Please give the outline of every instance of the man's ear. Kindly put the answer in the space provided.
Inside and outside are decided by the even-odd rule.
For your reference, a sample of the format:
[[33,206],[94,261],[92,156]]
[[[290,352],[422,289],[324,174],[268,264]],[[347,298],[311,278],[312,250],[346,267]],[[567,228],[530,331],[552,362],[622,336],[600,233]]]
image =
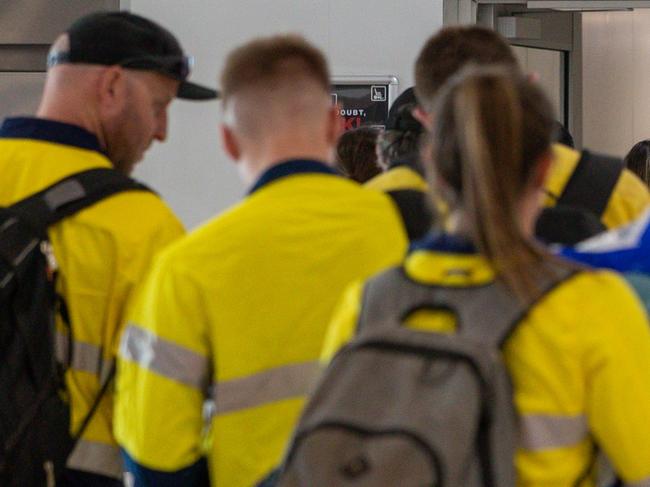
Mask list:
[[99,104],[104,114],[111,115],[120,113],[124,105],[127,101],[128,80],[127,75],[123,68],[116,66],[111,66],[104,69],[98,79],[97,91]]
[[418,105],[413,109],[411,113],[413,117],[417,120],[429,131],[431,131],[433,127],[433,116]]
[[335,105],[329,108],[328,113],[326,132],[327,141],[329,145],[334,146],[337,144],[338,140],[344,131],[344,123],[343,119],[340,115],[340,110],[338,105]]
[[237,136],[234,132],[232,128],[225,124],[221,124],[219,127],[221,139],[221,143],[224,150],[228,156],[236,162],[241,158],[241,149],[239,141]]

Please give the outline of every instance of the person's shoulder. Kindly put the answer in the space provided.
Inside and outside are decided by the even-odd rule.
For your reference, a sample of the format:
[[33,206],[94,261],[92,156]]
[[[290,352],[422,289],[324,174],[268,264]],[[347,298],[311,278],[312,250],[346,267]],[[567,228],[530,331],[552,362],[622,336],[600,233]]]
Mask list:
[[350,200],[355,202],[351,205],[349,210],[350,218],[358,218],[361,225],[365,225],[372,226],[377,224],[382,225],[390,224],[399,229],[400,233],[404,230],[400,212],[389,192],[380,191],[366,186],[356,186],[349,189]]
[[233,245],[233,241],[238,239],[243,230],[250,230],[254,225],[247,225],[247,220],[251,219],[251,210],[245,200],[234,205],[199,225],[166,249],[167,259],[174,261],[181,260],[190,260],[203,257],[208,254],[213,256],[219,253],[221,249],[225,251]]
[[552,163],[549,170],[545,184],[545,189],[557,197],[559,197],[571,175],[575,169],[581,157],[581,153],[569,147],[557,143],[552,145]]
[[426,182],[420,174],[408,166],[397,166],[386,171],[376,176],[365,183],[365,187],[385,192],[403,190],[414,190],[426,192],[428,187]]
[[620,197],[629,208],[632,214],[632,218],[636,217],[641,211],[650,205],[650,192],[646,184],[628,169],[624,168],[614,189],[613,197]]
[[603,294],[609,293],[618,294],[629,294],[629,288],[625,283],[624,279],[616,272],[604,269],[589,269],[577,272],[574,276],[568,279],[562,286],[566,291],[577,294],[587,291],[594,293]]
[[569,333],[587,336],[619,326],[620,322],[629,318],[637,319],[640,315],[642,309],[638,299],[629,285],[621,275],[612,271],[600,269],[580,271],[561,284],[535,307],[534,312],[551,313],[555,318],[543,321],[554,322],[561,329]]
[[129,190],[109,197],[93,206],[80,215],[80,219],[112,232],[128,235],[139,235],[158,232],[162,229],[172,229],[184,233],[183,226],[172,210],[162,198],[154,192],[145,190]]

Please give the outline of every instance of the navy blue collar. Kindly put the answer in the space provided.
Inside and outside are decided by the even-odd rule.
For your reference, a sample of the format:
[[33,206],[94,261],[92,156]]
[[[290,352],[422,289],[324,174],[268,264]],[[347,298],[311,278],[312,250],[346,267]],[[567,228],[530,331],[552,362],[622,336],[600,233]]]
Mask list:
[[409,250],[412,251],[424,250],[448,253],[465,254],[477,254],[476,246],[466,238],[439,232],[431,232],[426,236],[419,240],[412,243]]
[[101,147],[98,138],[94,134],[78,126],[56,121],[46,119],[27,117],[16,117],[14,118],[6,118],[0,128],[0,138],[9,138],[32,139],[56,143],[99,152],[105,155],[105,153]]
[[290,160],[276,164],[263,173],[254,185],[248,191],[249,195],[255,192],[264,186],[274,181],[287,176],[295,174],[308,173],[320,173],[324,174],[337,175],[336,171],[322,162],[314,160],[303,160],[298,159],[294,160]]

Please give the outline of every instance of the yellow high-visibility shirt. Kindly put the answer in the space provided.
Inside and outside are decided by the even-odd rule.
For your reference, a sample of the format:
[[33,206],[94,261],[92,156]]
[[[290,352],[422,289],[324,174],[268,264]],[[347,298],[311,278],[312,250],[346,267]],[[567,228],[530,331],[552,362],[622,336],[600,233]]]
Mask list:
[[[627,224],[637,219],[650,205],[650,193],[646,185],[629,170],[624,169],[612,193],[601,218],[604,225],[608,228],[616,228]],[[546,197],[545,206],[553,206],[576,168],[581,156],[580,152],[560,144],[554,144],[553,149],[554,159],[548,172],[545,184],[545,190],[556,198]],[[427,192],[428,188],[426,180],[409,166],[398,166],[388,170],[365,183],[367,187],[389,193],[402,191]],[[434,196],[432,201],[443,224],[448,210],[443,201]],[[402,211],[404,220],[407,225],[412,220],[418,221],[431,216],[422,216]]]
[[[118,363],[116,434],[119,442],[138,465],[157,471],[174,472],[195,464],[203,454],[207,455],[213,485],[233,487],[251,487],[279,464],[286,444],[319,367],[318,359],[325,330],[338,297],[349,281],[368,276],[399,261],[404,257],[407,241],[397,211],[386,196],[332,174],[324,165],[314,161],[288,161],[271,168],[244,200],[163,252],[156,262],[129,315],[129,322],[122,339]],[[202,406],[211,382],[216,408],[207,440],[204,444]]]
[[428,192],[428,184],[422,176],[412,168],[406,165],[402,165],[389,169],[366,182],[364,186],[386,192],[401,190],[413,190],[423,192]]
[[[561,284],[536,305],[519,325],[504,347],[504,356],[514,386],[514,401],[520,420],[521,443],[516,454],[517,485],[524,487],[573,487],[578,478],[588,469],[592,458],[592,436],[613,463],[617,471],[629,485],[650,485],[650,326],[640,302],[620,277],[608,271],[585,271]],[[439,250],[434,244],[408,255],[404,265],[407,274],[416,281],[428,285],[463,287],[491,283],[495,275],[489,264],[477,254],[455,253],[451,249]],[[341,347],[353,337],[361,308],[363,284],[359,281],[349,286],[338,306],[325,339],[322,360],[327,363]],[[451,331],[448,314],[443,312],[419,312],[406,321],[407,326],[426,331],[447,333]],[[595,485],[590,477],[581,487]]]
[[[53,226],[49,232],[59,270],[56,287],[66,302],[70,317],[73,341],[72,364],[65,377],[71,403],[71,433],[76,432],[98,394],[100,382],[109,371],[115,355],[120,327],[124,320],[123,313],[134,285],[141,280],[154,253],[183,234],[182,225],[157,195],[142,191],[129,191],[109,197]],[[74,173],[93,168],[108,168],[113,166],[102,152],[95,136],[76,126],[40,119],[7,119],[0,129],[0,206],[7,206]],[[68,463],[69,467],[121,479],[123,468],[118,449],[112,433],[112,394],[103,399]],[[57,326],[60,343],[67,343],[67,328],[58,316]]]
[[[647,186],[635,175],[631,171],[624,169],[611,195],[608,203],[602,215],[601,220],[606,227],[610,229],[626,225],[640,217],[650,204],[650,193]],[[578,164],[582,153],[560,144],[554,144],[553,149],[554,158],[549,170],[545,184],[545,190],[556,198],[546,197],[546,206],[553,206],[556,200],[561,194]]]
[[400,212],[409,240],[416,241],[425,236],[432,227],[434,220],[433,208],[435,205],[439,218],[444,218],[446,214],[446,207],[441,200],[432,198],[428,192],[428,184],[421,174],[411,165],[405,163],[391,167],[384,172],[367,181],[364,185],[368,188],[384,192],[390,196]]

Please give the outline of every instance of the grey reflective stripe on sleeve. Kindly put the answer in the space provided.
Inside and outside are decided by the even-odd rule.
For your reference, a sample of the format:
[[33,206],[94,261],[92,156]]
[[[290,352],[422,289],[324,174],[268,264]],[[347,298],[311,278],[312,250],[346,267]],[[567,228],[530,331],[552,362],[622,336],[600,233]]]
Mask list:
[[279,367],[264,371],[244,378],[218,382],[215,389],[216,414],[219,415],[278,401],[308,395],[320,370],[321,364],[317,361],[306,362]]
[[189,349],[161,338],[149,331],[130,323],[126,328],[122,337],[119,354],[122,358],[136,363],[142,367],[167,378],[198,389],[205,392],[209,382],[209,363],[207,358]]
[[[78,341],[72,341],[72,351],[70,368],[77,371],[81,371],[99,375],[101,380],[103,381],[112,367],[113,360],[105,360],[103,356],[103,351],[102,347],[89,343]],[[56,356],[58,361],[66,366],[70,357],[69,343],[69,336],[57,330],[56,335]]]
[[56,344],[55,347],[56,357],[58,361],[62,364],[67,364],[69,357],[69,346],[68,335],[61,332],[57,331],[55,335]]
[[123,474],[124,469],[123,464],[118,447],[99,442],[82,439],[76,445],[66,464],[68,468],[80,470],[110,477],[121,479]]
[[586,438],[588,434],[588,426],[585,416],[534,415],[524,415],[520,417],[520,447],[533,451],[539,450],[559,448],[571,446],[578,444]]
[[650,477],[647,478],[636,482],[630,483],[626,483],[625,486],[628,487],[650,487]]

